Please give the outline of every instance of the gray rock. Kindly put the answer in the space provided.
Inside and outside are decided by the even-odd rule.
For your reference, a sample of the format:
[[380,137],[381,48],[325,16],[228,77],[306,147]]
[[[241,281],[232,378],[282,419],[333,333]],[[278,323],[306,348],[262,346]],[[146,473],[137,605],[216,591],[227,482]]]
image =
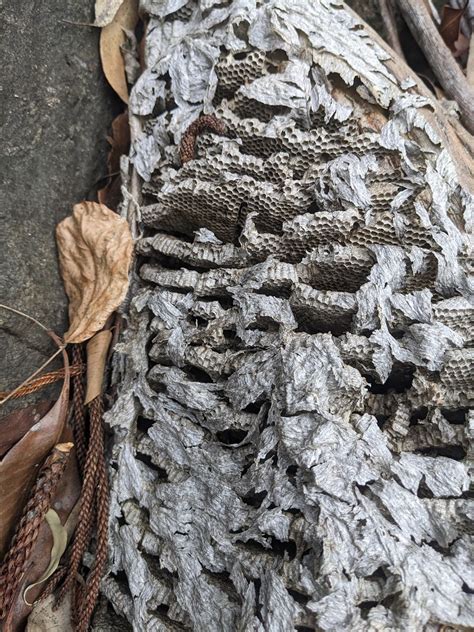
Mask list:
[[[1,172],[0,251],[2,255],[2,273],[0,281],[0,301],[30,314],[61,335],[66,329],[66,300],[58,270],[54,233],[55,225],[70,212],[74,203],[90,197],[99,178],[104,175],[107,147],[106,136],[117,102],[102,75],[98,50],[99,29],[74,23],[92,23],[94,1],[57,0],[41,3],[30,0],[4,0],[0,19],[2,35],[0,44],[2,63],[0,168]],[[0,309],[0,390],[8,389],[19,383],[44,361],[54,349],[54,345],[40,329],[19,316],[13,316]]]

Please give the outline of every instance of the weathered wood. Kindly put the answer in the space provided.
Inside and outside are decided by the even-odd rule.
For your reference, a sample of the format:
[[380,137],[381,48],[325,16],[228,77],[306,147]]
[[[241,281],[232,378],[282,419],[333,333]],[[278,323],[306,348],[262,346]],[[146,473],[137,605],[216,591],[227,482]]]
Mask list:
[[395,17],[391,0],[380,0],[378,1],[381,16],[387,33],[387,41],[396,53],[403,59],[404,55],[399,36]]
[[437,29],[431,17],[423,0],[397,0],[398,5],[414,37],[420,46],[437,78],[448,97],[456,101],[459,106],[463,122],[467,129],[472,133],[474,132],[474,90],[467,80],[456,60],[447,47]]

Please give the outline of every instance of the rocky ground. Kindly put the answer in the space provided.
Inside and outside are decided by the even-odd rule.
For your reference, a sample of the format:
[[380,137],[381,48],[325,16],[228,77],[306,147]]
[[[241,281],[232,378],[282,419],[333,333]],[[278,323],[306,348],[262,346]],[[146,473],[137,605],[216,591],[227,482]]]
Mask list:
[[[32,0],[4,0],[1,4],[0,20],[2,35],[0,44],[2,63],[0,168],[2,175],[0,187],[1,205],[0,251],[3,257],[0,284],[0,302],[21,310],[35,317],[59,333],[63,333],[66,321],[66,301],[58,271],[53,227],[71,210],[73,204],[92,195],[97,182],[104,175],[108,128],[117,108],[116,98],[106,84],[101,70],[98,49],[99,30],[87,25],[94,20],[93,1],[53,0],[43,3]],[[11,315],[0,309],[0,391],[16,385],[42,363],[54,348],[43,332],[22,318]]]

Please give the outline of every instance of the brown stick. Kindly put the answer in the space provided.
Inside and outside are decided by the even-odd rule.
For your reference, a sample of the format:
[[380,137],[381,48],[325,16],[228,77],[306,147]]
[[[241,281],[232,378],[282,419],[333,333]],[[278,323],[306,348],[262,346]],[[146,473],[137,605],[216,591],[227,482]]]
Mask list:
[[447,96],[455,100],[459,106],[463,123],[470,132],[474,134],[474,90],[468,83],[461,69],[454,58],[451,52],[444,42],[429,14],[428,10],[422,0],[396,0],[406,22],[421,48]]
[[467,81],[470,87],[474,89],[474,34],[472,34],[470,40],[470,45],[469,49],[467,65],[466,70]]
[[405,58],[399,37],[392,5],[390,0],[378,0],[379,8],[386,32],[388,43],[400,57]]

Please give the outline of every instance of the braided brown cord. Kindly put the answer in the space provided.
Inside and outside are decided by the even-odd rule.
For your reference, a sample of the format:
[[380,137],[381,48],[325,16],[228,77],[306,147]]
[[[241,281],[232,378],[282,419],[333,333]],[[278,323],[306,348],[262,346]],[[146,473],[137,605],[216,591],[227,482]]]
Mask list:
[[102,398],[99,396],[91,402],[90,412],[91,427],[98,427],[98,439],[95,449],[97,461],[97,481],[95,501],[97,524],[95,559],[87,580],[85,588],[78,596],[80,600],[77,610],[79,614],[77,622],[77,632],[86,632],[99,595],[100,585],[106,566],[108,553],[108,527],[109,495],[107,471],[104,455],[104,436],[102,419],[103,409]]
[[60,479],[66,466],[73,443],[57,444],[46,460],[39,473],[11,543],[10,547],[0,568],[0,619],[5,618],[11,608],[16,591],[23,576],[33,548],[37,540],[40,528],[45,516],[51,505],[52,499]]
[[[60,602],[68,592],[72,590],[72,598],[74,606],[77,632],[86,632],[99,594],[100,582],[104,573],[107,560],[108,530],[108,515],[109,505],[107,472],[104,454],[103,403],[101,395],[90,402],[89,409],[90,439],[84,469],[84,477],[80,503],[81,501],[78,523],[76,529],[66,576],[59,593],[58,602]],[[96,547],[94,563],[89,573],[85,586],[81,586],[76,580],[82,559],[90,543],[94,526],[96,526]]]
[[[32,380],[22,387],[14,392],[10,397],[14,399],[22,397],[37,391],[57,381],[65,379],[65,369],[62,368],[57,370],[46,373],[42,376]],[[70,365],[69,372],[71,376],[81,375],[85,369],[85,365],[81,363]],[[0,391],[0,400],[2,400],[11,393],[7,391]]]
[[[90,436],[84,468],[83,484],[81,493],[79,519],[76,527],[67,576],[59,594],[59,601],[62,600],[69,590],[73,588],[74,584],[84,552],[87,550],[91,535],[92,529],[94,499],[97,481],[98,463],[96,445],[104,445],[100,438],[102,427],[94,422],[96,421],[91,414],[90,419]],[[91,402],[91,411],[92,407],[93,402]]]
[[184,164],[194,158],[196,141],[199,134],[204,131],[210,131],[219,134],[223,134],[225,131],[225,124],[215,116],[215,115],[202,115],[192,123],[183,134],[180,146],[180,155],[181,163]]
[[64,578],[66,574],[67,570],[67,566],[60,566],[56,571],[51,577],[46,585],[46,587],[40,596],[38,597],[37,602],[43,601],[52,594]]
[[[74,376],[72,380],[73,394],[72,402],[73,410],[73,431],[77,457],[80,472],[83,476],[87,451],[86,426],[86,413],[84,403],[85,393],[85,389],[82,375],[79,374]],[[74,344],[72,353],[74,364],[82,364],[83,360],[82,346],[78,344]]]

